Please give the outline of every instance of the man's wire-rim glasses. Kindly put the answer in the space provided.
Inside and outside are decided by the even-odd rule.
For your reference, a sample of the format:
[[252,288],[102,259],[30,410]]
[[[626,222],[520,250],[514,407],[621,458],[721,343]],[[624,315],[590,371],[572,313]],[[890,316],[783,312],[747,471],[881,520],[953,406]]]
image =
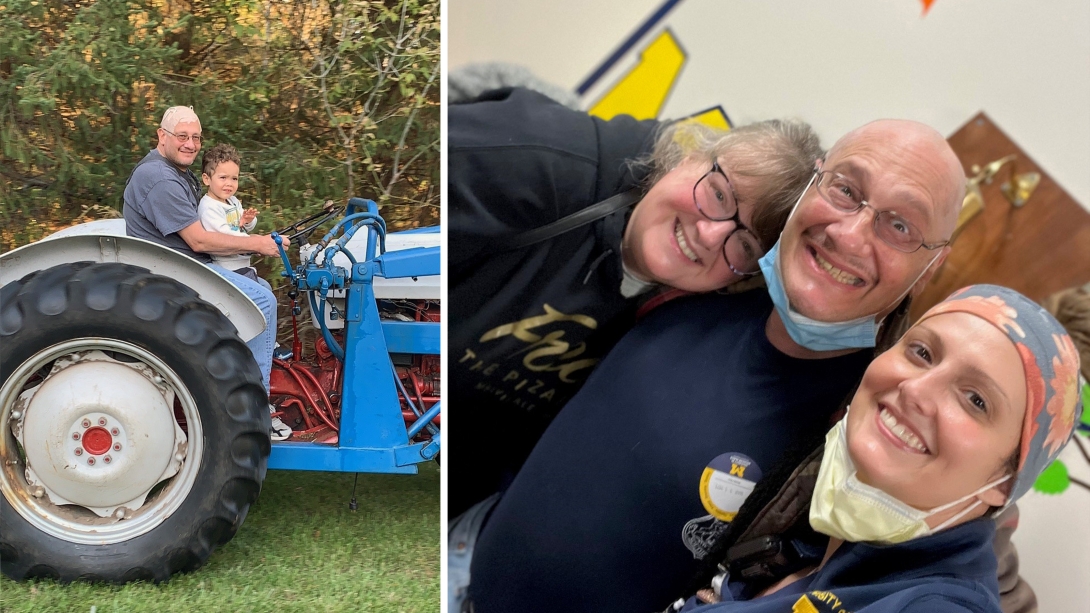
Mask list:
[[195,142],[193,143],[199,146],[201,144],[203,137],[200,135],[195,135],[183,134],[179,135],[172,132],[164,128],[159,128],[178,139],[183,145],[191,139]]
[[929,250],[938,249],[949,244],[949,240],[929,244],[923,241],[922,232],[913,224],[893,210],[882,210],[875,207],[868,201],[862,198],[862,192],[846,177],[833,171],[819,171],[815,182],[817,191],[824,200],[840,212],[852,214],[867,206],[875,212],[873,226],[876,236],[895,249],[905,253],[914,253],[922,247]]

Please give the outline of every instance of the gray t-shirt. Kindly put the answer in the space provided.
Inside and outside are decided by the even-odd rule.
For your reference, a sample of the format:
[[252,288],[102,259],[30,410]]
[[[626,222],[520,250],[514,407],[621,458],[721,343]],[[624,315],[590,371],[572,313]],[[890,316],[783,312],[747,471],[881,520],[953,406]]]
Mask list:
[[201,193],[198,180],[190,170],[182,171],[162,157],[158,151],[153,149],[139,163],[128,180],[124,193],[124,205],[123,210],[127,235],[152,241],[178,251],[203,263],[209,263],[213,260],[208,254],[194,252],[177,232],[200,220],[197,211]]

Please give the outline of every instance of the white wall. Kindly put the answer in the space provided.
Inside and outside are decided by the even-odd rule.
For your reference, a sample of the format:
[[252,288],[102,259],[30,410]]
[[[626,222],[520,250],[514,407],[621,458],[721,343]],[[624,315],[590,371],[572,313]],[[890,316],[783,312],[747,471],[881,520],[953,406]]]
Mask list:
[[[1090,209],[1090,3],[1085,0],[936,0],[926,17],[918,0],[843,0],[836,2],[805,0],[683,0],[651,34],[668,25],[690,57],[661,115],[665,117],[683,116],[720,103],[736,124],[775,116],[796,116],[811,122],[827,145],[849,129],[880,116],[920,119],[948,135],[979,110],[984,110],[1083,206]],[[664,2],[660,0],[562,0],[522,2],[507,0],[448,0],[447,9],[449,67],[453,69],[475,61],[505,61],[525,65],[547,81],[573,89]],[[618,78],[626,68],[619,65],[604,81]]]
[[[1048,495],[1031,490],[1019,503],[1020,523],[1012,538],[1019,552],[1022,577],[1033,587],[1038,597],[1041,613],[1090,611],[1090,491],[1073,484],[1060,494]],[[1085,483],[1090,483],[1090,464],[1072,442],[1060,455],[1071,476]],[[1090,437],[1079,436],[1085,448],[1090,448]]]

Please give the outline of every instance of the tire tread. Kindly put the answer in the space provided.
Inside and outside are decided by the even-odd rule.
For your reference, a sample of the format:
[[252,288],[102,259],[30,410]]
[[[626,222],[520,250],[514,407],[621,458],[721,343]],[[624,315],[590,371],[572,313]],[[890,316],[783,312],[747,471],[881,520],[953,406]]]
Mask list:
[[[143,268],[126,264],[77,262],[38,271],[0,288],[0,361],[4,379],[21,363],[12,346],[34,345],[31,335],[44,338],[31,353],[50,345],[67,329],[102,319],[104,312],[138,330],[168,331],[180,357],[185,351],[201,357],[192,364],[172,367],[187,382],[196,377],[212,387],[221,415],[200,415],[205,424],[206,446],[198,477],[181,509],[150,532],[116,545],[78,546],[41,533],[26,523],[0,495],[0,570],[15,581],[46,576],[65,583],[89,577],[115,584],[135,580],[166,581],[174,572],[188,572],[200,567],[215,549],[231,540],[261,488],[270,451],[268,413],[259,371],[246,345],[239,339],[235,327],[218,309],[200,299],[196,292],[173,279],[153,274]],[[188,519],[190,527],[186,534],[165,534],[164,524],[174,520],[200,491],[209,490],[200,504],[201,517]],[[209,377],[208,359],[213,356],[231,368],[230,377]],[[137,554],[137,560],[127,556],[123,567],[116,567],[118,549]],[[246,462],[234,459],[235,446],[245,446]],[[213,424],[221,431],[214,441],[209,431]],[[178,326],[187,327],[185,339],[178,337]],[[200,481],[214,476],[219,486]],[[228,413],[228,398],[238,405]],[[11,522],[23,522],[23,530]]]

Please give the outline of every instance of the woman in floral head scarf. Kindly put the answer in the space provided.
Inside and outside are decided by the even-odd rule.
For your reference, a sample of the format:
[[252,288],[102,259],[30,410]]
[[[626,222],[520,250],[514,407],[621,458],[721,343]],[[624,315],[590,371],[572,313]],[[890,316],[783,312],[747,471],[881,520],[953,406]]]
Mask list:
[[1011,289],[979,284],[959,291],[928,311],[891,349],[870,364],[845,416],[828,433],[815,480],[804,464],[792,478],[813,487],[808,522],[814,533],[797,524],[780,539],[779,559],[798,559],[796,572],[772,585],[747,580],[762,574],[736,559],[751,554],[732,551],[723,567],[734,571],[674,610],[759,613],[828,611],[863,612],[1000,611],[991,518],[1023,495],[1070,439],[1081,410],[1078,386],[1079,356],[1068,334],[1046,310]]

